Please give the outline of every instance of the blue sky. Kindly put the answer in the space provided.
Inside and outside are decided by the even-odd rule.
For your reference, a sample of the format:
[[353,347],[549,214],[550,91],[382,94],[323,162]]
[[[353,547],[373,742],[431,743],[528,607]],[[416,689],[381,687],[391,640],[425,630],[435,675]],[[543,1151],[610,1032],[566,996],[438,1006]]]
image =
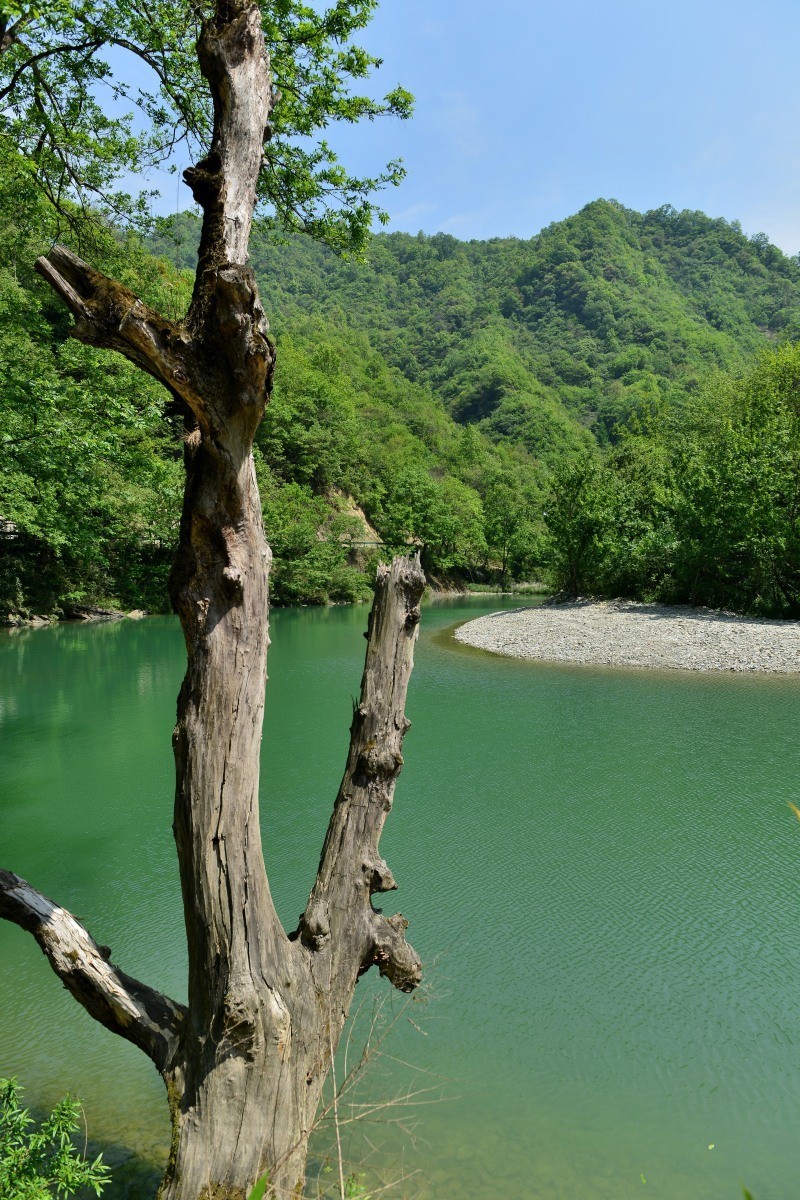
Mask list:
[[[356,173],[375,171],[387,158],[402,157],[409,171],[405,183],[384,196],[393,229],[432,232],[443,230],[465,239],[512,235],[530,237],[549,222],[568,216],[601,195],[641,210],[667,203],[741,221],[746,233],[764,232],[788,254],[800,251],[800,4],[795,0],[673,0],[672,4],[640,0],[385,0],[361,41],[385,61],[372,86],[383,92],[401,82],[417,97],[415,117],[409,122],[386,120],[333,133],[330,139]],[[175,180],[165,184],[165,208],[175,208]]]

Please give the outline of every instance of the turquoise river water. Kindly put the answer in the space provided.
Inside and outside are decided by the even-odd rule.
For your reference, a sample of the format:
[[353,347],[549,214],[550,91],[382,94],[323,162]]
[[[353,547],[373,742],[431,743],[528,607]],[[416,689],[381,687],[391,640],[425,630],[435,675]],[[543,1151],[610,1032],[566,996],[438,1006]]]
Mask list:
[[[498,597],[428,605],[409,697],[406,763],[382,845],[401,890],[386,900],[410,917],[409,938],[428,964],[429,998],[406,1009],[394,995],[383,1012],[397,1017],[381,1058],[343,1103],[345,1152],[355,1161],[381,1164],[391,1179],[409,1175],[383,1195],[429,1200],[741,1200],[743,1184],[760,1200],[794,1200],[800,1189],[800,829],[786,802],[800,802],[800,680],[550,666],[500,659],[455,645],[452,625],[502,606]],[[0,861],[76,913],[126,970],[182,998],[185,968],[178,883],[171,836],[172,770],[170,734],[184,657],[179,627],[171,617],[0,635]],[[307,895],[345,756],[351,701],[359,686],[366,608],[290,609],[274,612],[262,778],[263,830],[273,893],[287,927],[294,927]],[[151,1197],[169,1135],[162,1085],[142,1055],[94,1024],[62,989],[29,936],[0,922],[0,1074],[17,1074],[33,1106],[46,1106],[69,1090],[84,1100],[89,1130],[117,1166],[114,1196]],[[419,1093],[417,1107],[393,1106],[366,1120],[350,1121],[400,1088]],[[362,1025],[388,987],[379,979],[361,985]],[[315,1141],[312,1163],[324,1163],[330,1130]]]

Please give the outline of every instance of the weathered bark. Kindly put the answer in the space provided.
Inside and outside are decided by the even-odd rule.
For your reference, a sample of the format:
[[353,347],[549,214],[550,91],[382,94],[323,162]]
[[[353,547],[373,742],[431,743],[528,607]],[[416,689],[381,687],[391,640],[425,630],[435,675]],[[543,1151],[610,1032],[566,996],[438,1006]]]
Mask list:
[[[370,624],[360,702],[355,711],[347,764],[325,841],[318,875],[298,931],[287,939],[278,925],[266,889],[257,830],[255,795],[242,808],[241,792],[222,783],[226,804],[219,804],[213,786],[204,798],[195,788],[189,805],[179,783],[176,829],[187,811],[196,835],[196,849],[181,852],[181,862],[190,864],[200,899],[186,904],[190,959],[202,977],[190,985],[189,1017],[173,1069],[164,1073],[174,1104],[175,1139],[163,1196],[195,1199],[213,1185],[212,1196],[240,1196],[261,1172],[268,1171],[274,1195],[284,1200],[302,1193],[308,1136],[359,975],[375,962],[400,990],[411,990],[420,980],[419,959],[405,941],[406,920],[398,914],[388,918],[373,909],[370,895],[395,887],[391,873],[379,855],[378,842],[402,763],[402,740],[408,727],[404,707],[419,619],[419,602],[425,581],[416,559],[398,559],[380,570]],[[223,925],[213,946],[195,924],[205,911],[209,929]],[[192,714],[192,728],[199,735],[203,713]],[[209,801],[211,825],[197,817]],[[213,761],[225,768],[220,751]]]
[[91,267],[65,247],[56,244],[47,255],[36,260],[36,269],[64,301],[77,320],[71,331],[72,336],[91,345],[118,351],[139,367],[152,375],[195,410],[201,405],[190,379],[192,358],[188,333],[180,326],[162,317],[146,305],[130,290]]
[[214,98],[214,133],[210,153],[185,175],[205,213],[195,291],[186,324],[201,361],[200,404],[191,408],[198,424],[186,440],[187,479],[178,554],[170,582],[171,599],[184,629],[189,665],[179,698],[174,742],[176,766],[175,831],[183,892],[189,957],[189,1016],[179,1054],[167,1078],[173,1105],[173,1151],[163,1189],[164,1200],[241,1194],[284,1151],[288,1127],[297,1115],[297,1097],[282,1097],[280,1084],[291,1049],[291,1015],[288,1000],[295,980],[289,945],[270,898],[262,854],[258,808],[259,759],[268,639],[268,573],[271,556],[264,535],[252,457],[252,439],[269,396],[274,357],[252,272],[246,267],[247,244],[271,96],[271,82],[257,5],[219,4],[216,18],[204,27],[197,52]]
[[159,1070],[163,1070],[174,1055],[186,1013],[183,1007],[155,990],[126,975],[110,961],[111,948],[98,945],[72,914],[55,904],[16,875],[0,869],[0,916],[32,933],[56,974],[87,1012],[107,1028],[139,1046],[153,1061]]
[[354,968],[360,973],[374,962],[400,991],[411,991],[421,980],[420,960],[404,941],[405,920],[399,916],[387,918],[372,908],[371,895],[396,889],[396,883],[378,848],[381,831],[392,804],[396,779],[403,765],[402,742],[409,725],[404,708],[420,614],[419,603],[425,582],[417,557],[395,560],[391,569],[380,568],[376,601],[370,616],[367,651],[359,704],[354,711],[347,765],[324,844],[317,878],[299,928],[300,939],[317,949],[327,946],[326,965],[335,993],[352,994]]
[[185,1010],[113,969],[78,923],[12,876],[0,875],[0,914],[32,930],[60,976],[94,1017],[149,1052],[166,1081],[173,1124],[172,1148],[161,1200],[242,1200],[257,1178],[267,1171],[273,1196],[286,1200],[302,1194],[308,1136],[358,977],[374,963],[402,991],[420,982],[420,961],[405,941],[406,920],[374,910],[370,896],[396,887],[377,846],[402,764],[406,698],[424,579],[418,559],[397,559],[379,572],[359,704],[354,713],[349,756],[308,905],[295,934],[284,932],[271,899],[263,858],[258,809],[259,759],[266,673],[270,550],[265,537],[252,457],[253,438],[270,395],[275,355],[246,253],[273,91],[258,7],[242,0],[218,0],[215,17],[203,28],[197,53],[214,101],[214,134],[209,154],[185,175],[204,213],[199,265],[192,302],[185,323],[166,321],[127,290],[58,246],[36,265],[77,317],[73,335],[90,344],[117,351],[161,381],[184,406],[186,417],[186,487],[177,554],[169,592],[184,631],[188,661],[174,733],[176,780],[174,827],[182,887],[189,962],[188,1004]]

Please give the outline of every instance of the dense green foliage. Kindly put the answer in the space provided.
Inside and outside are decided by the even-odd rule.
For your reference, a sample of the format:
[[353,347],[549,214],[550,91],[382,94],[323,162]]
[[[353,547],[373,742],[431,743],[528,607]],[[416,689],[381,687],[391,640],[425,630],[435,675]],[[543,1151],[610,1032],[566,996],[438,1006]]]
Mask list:
[[[4,466],[0,480],[0,599],[7,610],[51,611],[85,599],[162,607],[181,494],[180,452],[173,432],[162,418],[163,396],[155,383],[117,356],[95,352],[68,337],[70,316],[33,272],[32,263],[47,244],[49,213],[23,161],[13,156],[0,163],[0,207],[8,216],[0,229],[0,439]],[[145,255],[133,239],[119,240],[94,229],[92,251],[94,258],[164,307],[175,303],[173,280],[159,263]]]
[[[15,217],[0,229],[0,312],[0,437],[5,465],[0,483],[0,599],[4,610],[49,612],[83,603],[114,603],[156,610],[166,608],[166,581],[180,513],[182,480],[181,431],[164,411],[166,398],[155,383],[118,357],[88,349],[68,337],[70,318],[31,268],[53,234],[53,218],[22,160],[10,154],[0,166],[0,202]],[[278,602],[348,600],[369,595],[369,567],[379,548],[362,542],[424,540],[428,566],[439,571],[480,567],[489,552],[478,489],[500,481],[518,501],[517,527],[530,525],[528,497],[536,477],[527,454],[491,446],[485,437],[460,428],[427,390],[409,383],[360,337],[333,321],[304,318],[280,337],[280,366],[274,398],[258,439],[257,462],[267,527],[275,555],[273,586]],[[92,260],[170,316],[181,315],[191,278],[145,252],[138,241],[90,226]],[[379,532],[369,529],[357,506],[364,506]],[[415,472],[427,480],[426,489],[415,489]]]
[[[366,267],[344,260],[306,239],[278,245],[263,224],[253,238],[252,253],[269,313],[275,314],[278,333],[301,314],[314,314],[366,333],[372,346],[408,380],[434,391],[458,422],[478,424],[493,440],[519,442],[550,465],[588,442],[586,428],[602,443],[615,439],[617,425],[654,401],[690,393],[712,369],[740,370],[770,338],[800,330],[800,267],[760,236],[749,240],[735,224],[665,207],[642,215],[601,199],[528,241],[508,239],[464,243],[442,233],[432,237],[391,234],[374,240]],[[160,245],[190,265],[197,233],[186,215],[164,235]]]
[[[48,611],[86,598],[161,606],[181,493],[180,453],[162,416],[163,398],[156,384],[117,356],[97,353],[67,336],[71,318],[31,269],[50,233],[49,214],[22,160],[14,156],[1,163],[0,206],[12,218],[0,227],[0,375],[1,379],[0,440],[3,467],[0,479],[0,516],[13,524],[0,544],[0,596],[6,607]],[[172,283],[161,265],[143,253],[133,239],[118,240],[95,230],[92,246],[96,259],[164,307],[175,303]]]
[[0,1195],[6,1200],[63,1200],[89,1188],[99,1196],[108,1178],[108,1170],[99,1157],[89,1162],[77,1147],[74,1138],[80,1128],[81,1108],[77,1101],[68,1097],[58,1103],[50,1114],[38,1126],[29,1111],[20,1105],[18,1084],[13,1079],[0,1079]]
[[590,454],[556,472],[549,512],[553,565],[558,582],[565,590],[694,603],[768,615],[800,616],[800,345],[787,344],[777,350],[762,353],[757,363],[738,379],[719,373],[681,404],[657,407],[645,418],[630,425],[615,448],[606,455]]
[[[410,113],[411,97],[399,86],[377,100],[361,87],[379,61],[353,41],[368,23],[378,0],[333,0],[328,7],[284,0],[263,10],[276,98],[259,186],[264,219],[253,232],[252,258],[279,343],[277,390],[255,447],[268,535],[275,551],[274,594],[279,601],[319,601],[365,597],[375,557],[402,545],[419,544],[428,574],[490,580],[546,575],[568,589],[685,599],[778,613],[797,611],[792,350],[784,348],[747,375],[764,346],[800,335],[800,264],[735,224],[665,207],[642,215],[601,199],[528,241],[511,238],[465,243],[443,234],[374,237],[368,263],[359,261],[376,217],[375,191],[403,176],[396,162],[368,180],[351,176],[325,139],[330,124]],[[149,224],[147,196],[126,196],[118,182],[170,157],[179,141],[194,158],[208,146],[211,107],[194,48],[213,5],[152,0],[144,10],[112,0],[10,0],[0,8],[0,429],[4,468],[0,489],[0,606],[8,612],[65,612],[86,601],[162,609],[181,502],[181,429],[155,384],[125,362],[70,341],[66,312],[32,273],[33,259],[67,228],[70,243],[172,318],[185,312],[200,229],[195,213]],[[149,83],[127,84],[116,60],[128,54],[148,67]],[[150,231],[146,245],[130,231],[138,224]]]
[[[697,600],[776,612],[795,611],[790,448],[789,348],[737,384],[761,350],[800,329],[800,267],[761,239],[747,239],[733,224],[667,209],[641,215],[601,200],[533,239],[462,243],[446,236],[382,235],[374,239],[368,264],[345,260],[304,236],[281,242],[270,225],[256,227],[252,253],[279,348],[276,390],[256,444],[267,532],[275,553],[273,589],[279,603],[366,597],[375,558],[411,541],[421,545],[429,573],[481,580],[547,577],[572,590]],[[156,385],[121,359],[91,351],[68,338],[69,319],[30,266],[56,232],[55,219],[23,160],[8,150],[0,164],[0,201],[6,217],[0,232],[0,438],[3,448],[0,525],[0,601],[4,610],[49,612],[86,601],[162,610],[182,488],[181,437]],[[93,260],[174,318],[185,309],[195,258],[197,219],[189,213],[161,224],[147,251],[131,236],[84,224],[78,229]],[[737,485],[743,460],[761,482]]]
[[[214,19],[215,5],[205,0],[151,0],[144,6],[108,0],[6,0],[0,7],[0,141],[21,151],[32,168],[31,178],[75,235],[80,232],[89,208],[120,223],[148,224],[148,194],[130,195],[120,187],[120,176],[143,177],[151,166],[168,161],[182,142],[190,159],[198,160],[208,149],[212,124],[211,99],[201,73],[196,48],[203,21]],[[377,189],[399,182],[405,171],[394,161],[373,178],[354,177],[339,160],[325,135],[332,124],[390,115],[403,118],[411,114],[412,96],[398,85],[380,100],[362,93],[362,83],[381,61],[352,41],[370,21],[378,0],[334,0],[328,8],[292,0],[263,6],[262,20],[274,90],[274,101],[259,183],[260,206],[284,229],[304,231],[337,248],[361,251],[374,218],[386,219],[373,200]]]

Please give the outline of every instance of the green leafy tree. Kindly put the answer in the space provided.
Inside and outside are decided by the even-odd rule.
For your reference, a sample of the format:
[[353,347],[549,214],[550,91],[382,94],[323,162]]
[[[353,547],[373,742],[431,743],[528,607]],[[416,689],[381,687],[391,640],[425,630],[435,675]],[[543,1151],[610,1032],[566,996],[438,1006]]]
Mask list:
[[421,465],[410,465],[395,476],[390,485],[381,516],[381,523],[391,543],[396,545],[413,544],[421,546],[422,560],[427,570],[446,574],[459,565],[474,568],[486,554],[486,547],[483,529],[483,511],[480,498],[471,487],[450,476],[438,481]]
[[[0,601],[6,608],[43,612],[112,595],[127,605],[162,607],[170,552],[176,538],[181,469],[179,448],[172,429],[163,423],[163,401],[156,384],[116,356],[99,356],[67,337],[64,316],[32,271],[33,260],[53,236],[52,216],[19,156],[3,150],[0,142],[0,204],[16,214],[13,224],[0,226],[0,313],[0,444],[5,464],[0,483],[0,515],[13,526],[14,535],[0,543]],[[100,230],[94,246],[103,263],[137,285],[141,294],[159,304],[169,299],[170,284],[183,284],[171,270],[164,273],[136,242]]]
[[100,1155],[91,1162],[74,1143],[79,1129],[82,1112],[79,1102],[69,1097],[63,1099],[39,1125],[29,1111],[21,1106],[19,1086],[14,1079],[0,1079],[0,1194],[4,1200],[64,1200],[88,1188],[99,1196],[109,1178],[109,1172]]
[[556,582],[568,590],[705,605],[768,615],[797,615],[800,605],[800,347],[788,344],[762,355],[751,369],[738,377],[718,372],[696,393],[679,404],[657,408],[647,418],[631,422],[618,444],[603,455],[569,466],[556,475],[547,513]]
[[676,588],[692,601],[756,612],[796,615],[800,610],[800,356],[800,346],[787,345],[772,353],[763,355],[757,365],[740,380],[720,378],[711,383],[685,416],[682,432],[676,444],[675,473],[678,500],[675,517],[677,539]]
[[549,558],[553,581],[556,587],[572,595],[589,594],[602,589],[601,573],[609,541],[613,536],[614,528],[616,480],[613,474],[596,455],[588,455],[554,472],[546,513],[549,534]]
[[[77,214],[100,208],[115,218],[147,223],[147,194],[129,195],[118,184],[121,174],[135,175],[170,158],[179,144],[186,143],[186,155],[196,155],[208,146],[213,126],[212,102],[196,51],[203,21],[214,15],[214,5],[151,0],[145,7],[108,0],[51,0],[38,4],[4,4],[0,11],[0,100],[3,106],[0,133],[7,143],[21,148],[31,167],[32,177],[64,219],[74,225]],[[351,38],[369,22],[377,0],[339,0],[324,10],[293,0],[283,0],[262,13],[264,39],[269,48],[274,92],[258,190],[258,201],[287,229],[303,230],[339,248],[361,251],[374,218],[384,217],[372,198],[377,187],[398,182],[404,174],[400,163],[391,163],[379,176],[353,177],[320,133],[336,121],[350,123],[387,114],[409,116],[411,95],[398,86],[379,101],[353,91],[353,84],[367,77],[380,60],[353,43]],[[129,84],[111,59],[120,53],[133,55],[149,69],[146,84]],[[76,230],[85,237],[90,227],[80,223]],[[103,103],[108,95],[120,104]]]
[[518,576],[527,573],[541,557],[542,547],[541,503],[530,486],[526,488],[521,482],[517,473],[507,469],[489,475],[484,487],[483,503],[485,535],[488,557],[499,565],[501,582],[505,587],[512,573]]

